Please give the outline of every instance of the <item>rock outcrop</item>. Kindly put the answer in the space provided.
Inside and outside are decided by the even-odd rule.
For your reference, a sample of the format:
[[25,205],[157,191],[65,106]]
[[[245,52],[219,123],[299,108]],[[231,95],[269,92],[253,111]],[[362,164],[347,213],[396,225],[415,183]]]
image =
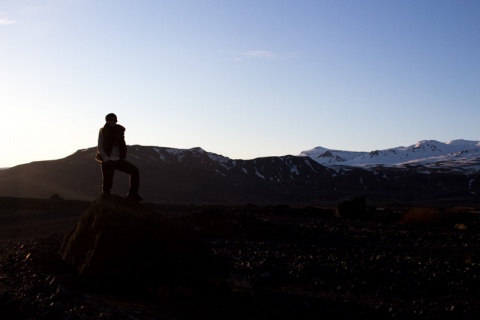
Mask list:
[[65,237],[60,249],[61,258],[73,267],[79,280],[85,284],[106,291],[122,291],[155,294],[159,287],[167,285],[177,285],[190,287],[203,286],[205,282],[221,268],[219,263],[212,251],[197,237],[194,231],[182,228],[163,216],[150,210],[142,204],[113,195],[94,201],[81,217],[76,225]]

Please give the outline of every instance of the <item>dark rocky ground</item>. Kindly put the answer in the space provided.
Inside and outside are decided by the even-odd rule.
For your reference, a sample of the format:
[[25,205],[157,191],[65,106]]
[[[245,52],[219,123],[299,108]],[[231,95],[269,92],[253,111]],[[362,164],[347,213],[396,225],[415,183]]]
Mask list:
[[227,290],[209,291],[204,294],[194,293],[184,287],[166,286],[153,297],[130,297],[94,292],[79,284],[57,253],[64,235],[76,222],[89,203],[69,201],[59,199],[39,200],[0,198],[0,319],[272,319],[358,319],[479,319],[480,312],[480,216],[469,208],[459,209],[425,223],[400,223],[402,213],[373,213],[365,220],[335,218],[331,210],[312,208],[237,206],[200,206],[146,205],[182,225],[187,225],[200,234],[216,254],[224,258],[231,268]]

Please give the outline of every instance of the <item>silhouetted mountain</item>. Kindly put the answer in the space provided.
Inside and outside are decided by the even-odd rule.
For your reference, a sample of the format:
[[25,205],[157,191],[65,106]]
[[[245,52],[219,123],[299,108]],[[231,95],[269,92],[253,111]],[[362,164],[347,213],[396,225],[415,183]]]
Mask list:
[[[307,156],[264,157],[251,160],[233,160],[223,156],[205,151],[200,148],[182,149],[135,145],[129,146],[128,159],[139,167],[141,175],[140,192],[146,202],[173,203],[256,203],[261,204],[284,203],[296,203],[313,204],[328,201],[336,201],[353,196],[362,196],[371,201],[392,201],[431,200],[445,198],[477,198],[480,191],[480,172],[471,170],[464,170],[460,167],[431,167],[421,164],[405,164],[399,166],[372,165],[367,167],[355,166],[325,166]],[[101,173],[99,164],[93,160],[97,148],[82,149],[63,159],[28,163],[0,171],[0,196],[47,198],[56,193],[67,199],[92,200],[98,197],[101,189]],[[114,188],[112,192],[122,195],[127,193],[128,179],[125,174],[117,172],[114,181]],[[479,158],[470,158],[472,162]]]

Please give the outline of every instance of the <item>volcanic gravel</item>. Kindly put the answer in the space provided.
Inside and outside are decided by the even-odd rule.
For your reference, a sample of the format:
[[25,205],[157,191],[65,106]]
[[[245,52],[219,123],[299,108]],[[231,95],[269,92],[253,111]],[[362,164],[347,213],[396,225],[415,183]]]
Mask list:
[[187,297],[183,295],[159,295],[155,298],[133,298],[94,293],[78,284],[71,270],[63,262],[57,253],[64,236],[57,233],[38,238],[3,242],[0,247],[0,319],[263,319],[316,319],[320,318],[351,319],[361,318],[376,319],[479,319],[480,312],[480,222],[473,218],[463,222],[453,221],[422,225],[411,225],[374,217],[365,220],[339,219],[323,214],[312,214],[308,210],[268,209],[209,208],[172,215],[171,219],[190,227],[201,235],[216,254],[224,258],[231,269],[230,296]]

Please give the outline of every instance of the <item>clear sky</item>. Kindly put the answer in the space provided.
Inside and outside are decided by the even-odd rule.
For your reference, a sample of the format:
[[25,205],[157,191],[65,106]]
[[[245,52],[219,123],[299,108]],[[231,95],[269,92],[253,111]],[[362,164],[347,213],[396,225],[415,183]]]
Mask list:
[[319,146],[350,151],[369,151],[413,144],[420,140],[432,139],[444,142],[455,139],[480,140],[480,0],[402,0],[73,0],[0,0],[0,168],[35,161],[63,158],[80,149],[96,146],[98,132],[107,113],[116,112],[120,124],[126,126],[126,144],[180,148],[198,147],[236,160],[293,154]]

